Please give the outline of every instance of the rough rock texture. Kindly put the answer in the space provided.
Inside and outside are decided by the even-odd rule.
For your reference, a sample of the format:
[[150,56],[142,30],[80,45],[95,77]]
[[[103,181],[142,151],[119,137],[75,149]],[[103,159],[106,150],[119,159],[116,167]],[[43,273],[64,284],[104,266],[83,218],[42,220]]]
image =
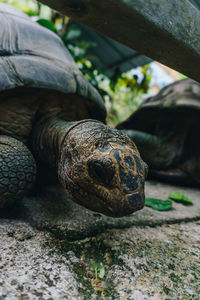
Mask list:
[[[73,243],[73,250],[82,266],[82,277],[86,269],[88,281],[96,291],[103,299],[155,300],[180,299],[199,299],[200,291],[200,239],[199,234],[200,226],[200,222],[195,223],[163,225],[153,228],[147,226],[139,228],[134,227],[127,229],[110,230],[96,237],[79,241]],[[94,263],[101,264],[105,269],[105,275],[103,279],[96,280],[90,274],[92,270],[90,266]],[[90,290],[85,284],[86,290]]]
[[[90,212],[62,199],[59,203],[58,195],[50,191],[36,202],[36,198],[26,198],[14,213],[25,216],[28,221],[43,230],[36,229],[10,212],[10,217],[5,220],[6,211],[0,213],[5,217],[0,219],[0,299],[12,300],[19,299],[25,300],[30,299],[67,299],[71,300],[104,299],[113,300],[117,299],[140,300],[182,300],[199,299],[200,291],[200,216],[199,212],[200,200],[200,191],[196,189],[178,188],[162,184],[154,185],[147,183],[147,195],[166,199],[169,193],[178,189],[188,196],[195,202],[194,206],[184,206],[180,204],[174,204],[174,210],[166,212],[159,212],[146,208],[135,216],[121,220],[117,219],[112,220]],[[103,271],[100,279],[92,266],[95,262]],[[58,203],[52,206],[52,199]],[[63,202],[65,209],[62,214]],[[69,213],[67,217],[67,207]]]
[[146,184],[146,196],[159,198],[165,200],[171,192],[178,190],[186,195],[193,201],[194,205],[190,206],[185,206],[174,202],[172,211],[159,212],[146,207],[144,209],[133,214],[129,217],[119,218],[110,218],[90,211],[76,204],[68,199],[63,192],[57,188],[51,187],[46,191],[46,194],[41,197],[24,198],[20,210],[23,217],[31,224],[40,229],[47,229],[54,233],[58,237],[65,238],[73,240],[80,239],[90,236],[96,235],[106,229],[117,228],[126,228],[134,225],[138,226],[145,225],[153,226],[157,224],[180,222],[182,220],[194,220],[200,216],[200,193],[199,189],[172,186],[165,184],[158,184],[154,185],[148,181]]
[[72,273],[70,263],[65,257],[61,256],[58,249],[48,234],[33,229],[27,224],[21,221],[1,220],[0,223],[0,270],[0,299],[12,300],[15,299],[72,299],[82,299],[78,291],[80,285],[76,277]]

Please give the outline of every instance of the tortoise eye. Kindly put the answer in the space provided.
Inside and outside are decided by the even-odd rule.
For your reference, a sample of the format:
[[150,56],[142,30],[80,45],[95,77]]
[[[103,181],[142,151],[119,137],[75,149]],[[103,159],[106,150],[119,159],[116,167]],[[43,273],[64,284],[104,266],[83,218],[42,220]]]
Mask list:
[[98,183],[102,185],[108,186],[111,185],[115,172],[114,168],[112,164],[109,160],[105,159],[90,159],[88,162],[88,172],[91,178],[92,178]]

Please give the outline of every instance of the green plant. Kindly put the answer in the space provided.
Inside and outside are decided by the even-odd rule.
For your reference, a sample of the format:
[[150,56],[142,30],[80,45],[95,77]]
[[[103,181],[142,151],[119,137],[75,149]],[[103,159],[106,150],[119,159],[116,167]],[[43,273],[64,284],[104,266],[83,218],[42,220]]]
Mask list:
[[95,279],[103,279],[105,275],[105,270],[104,266],[101,266],[103,265],[97,263],[93,263],[91,266],[91,267],[95,272]]
[[176,202],[183,203],[185,205],[192,205],[193,203],[190,199],[183,194],[178,191],[176,191],[168,195],[168,198],[174,200]]
[[145,201],[145,206],[151,207],[152,209],[160,211],[166,211],[171,209],[172,207],[172,201],[170,200],[164,200],[153,198],[146,198]]

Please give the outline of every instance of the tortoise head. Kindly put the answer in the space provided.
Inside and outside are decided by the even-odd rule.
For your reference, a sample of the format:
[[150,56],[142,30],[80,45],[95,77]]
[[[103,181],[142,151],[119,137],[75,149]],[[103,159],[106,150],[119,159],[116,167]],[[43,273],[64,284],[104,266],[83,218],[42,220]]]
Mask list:
[[74,201],[83,206],[94,211],[99,212],[112,217],[120,217],[128,215],[144,207],[144,183],[147,169],[146,165],[141,158],[135,144],[125,135],[119,131],[109,127],[99,122],[89,120],[79,124],[70,130],[63,143],[61,150],[61,156],[59,162],[59,177],[62,184]]

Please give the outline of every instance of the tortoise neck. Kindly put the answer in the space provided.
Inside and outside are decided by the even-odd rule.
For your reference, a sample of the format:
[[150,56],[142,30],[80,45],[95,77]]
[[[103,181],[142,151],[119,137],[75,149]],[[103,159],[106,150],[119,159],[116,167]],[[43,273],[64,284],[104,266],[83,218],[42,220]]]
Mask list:
[[58,160],[60,156],[61,147],[64,140],[70,128],[76,126],[77,122],[73,122],[54,119],[50,119],[50,120],[41,121],[37,122],[37,124],[33,132],[33,149],[35,156],[39,158],[42,162],[47,163],[50,167],[55,168],[57,167]]
[[48,120],[42,120],[38,122],[33,132],[33,149],[35,156],[39,158],[42,162],[47,163],[50,167],[57,168],[58,163],[61,153],[62,146],[68,134],[72,130],[77,126],[83,123],[90,122],[95,122],[102,123],[95,120],[87,119],[79,121],[67,121],[56,119],[50,119]]

